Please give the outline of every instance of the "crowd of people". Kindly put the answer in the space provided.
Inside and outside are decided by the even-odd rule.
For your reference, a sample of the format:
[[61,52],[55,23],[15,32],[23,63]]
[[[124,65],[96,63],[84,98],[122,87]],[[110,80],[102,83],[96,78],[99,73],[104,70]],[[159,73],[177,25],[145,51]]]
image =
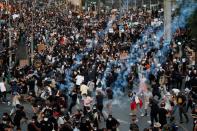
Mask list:
[[[188,114],[192,114],[194,119],[193,130],[196,130],[196,118],[197,108],[196,104],[197,96],[197,75],[196,68],[188,57],[189,51],[186,44],[190,38],[189,34],[190,30],[186,28],[179,28],[174,34],[170,44],[166,48],[164,39],[159,37],[157,33],[162,30],[164,14],[162,6],[157,9],[152,11],[141,8],[123,12],[116,10],[109,11],[102,9],[98,15],[93,7],[88,11],[65,10],[62,6],[51,6],[48,4],[39,5],[30,1],[24,1],[20,3],[10,3],[9,9],[1,7],[0,16],[3,19],[0,22],[1,65],[0,74],[1,78],[0,87],[0,97],[3,104],[7,103],[11,107],[11,111],[2,114],[2,119],[0,123],[0,131],[12,131],[13,129],[22,130],[22,124],[27,123],[26,131],[65,131],[70,130],[79,131],[97,131],[101,130],[116,131],[121,123],[114,116],[112,103],[118,96],[122,92],[123,97],[127,97],[130,101],[131,116],[130,127],[127,128],[132,131],[139,130],[138,122],[140,117],[146,117],[150,114],[150,127],[143,130],[156,130],[177,131],[179,127],[176,123],[178,118],[182,124],[184,122],[182,115],[185,115],[186,123],[190,121]],[[20,59],[27,58],[28,55],[33,62],[25,66],[21,66]],[[9,60],[10,52],[15,52],[15,59],[10,67]],[[10,25],[13,29],[11,33],[12,46],[8,46],[10,39]],[[31,107],[32,113],[26,113],[26,104]],[[178,109],[179,113],[179,119],[175,114]],[[178,41],[182,43],[181,49],[178,45]],[[105,129],[100,125],[105,124]],[[32,54],[32,43],[34,49]],[[45,45],[41,49],[40,45]]]

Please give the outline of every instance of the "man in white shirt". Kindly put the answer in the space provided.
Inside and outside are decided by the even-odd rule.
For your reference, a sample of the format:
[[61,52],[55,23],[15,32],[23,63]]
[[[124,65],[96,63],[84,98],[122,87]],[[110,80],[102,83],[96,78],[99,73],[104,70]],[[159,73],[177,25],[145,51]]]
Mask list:
[[80,74],[78,74],[75,79],[76,79],[76,86],[79,87],[82,83],[84,80],[84,76],[83,76]]
[[0,83],[0,88],[2,99],[3,102],[6,102],[7,101],[6,96],[6,92],[5,79],[3,79]]

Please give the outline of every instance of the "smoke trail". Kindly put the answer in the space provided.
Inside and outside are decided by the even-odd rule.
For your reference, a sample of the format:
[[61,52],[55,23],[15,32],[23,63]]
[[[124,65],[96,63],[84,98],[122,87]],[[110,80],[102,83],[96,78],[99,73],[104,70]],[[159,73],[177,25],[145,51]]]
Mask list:
[[[138,44],[140,44],[140,39],[138,42],[131,45],[131,51],[129,57],[129,58],[126,64],[127,68],[127,70],[122,70],[122,71],[119,75],[117,81],[115,82],[114,89],[115,92],[118,93],[127,85],[127,78],[130,71],[130,65],[136,62],[138,62],[138,60],[141,60],[147,52],[148,51],[153,47],[159,47],[159,41],[163,35],[164,33],[162,28],[156,32],[156,41],[154,46],[149,43],[147,45],[147,50],[144,50],[144,52],[138,48]],[[195,10],[197,7],[197,6],[196,2],[183,2],[180,11],[180,15],[174,18],[173,22],[172,23],[172,32],[175,32],[179,27],[183,27],[186,25],[186,21],[189,17]],[[161,63],[165,62],[169,49],[169,42],[166,42],[160,50],[155,56],[155,59],[160,59],[159,63]],[[145,38],[151,34],[151,33],[147,28],[142,35],[142,40],[141,44],[147,42],[144,38]],[[134,50],[136,46],[137,48],[137,52],[134,51]],[[138,52],[140,52],[141,53],[136,55],[134,54]],[[155,27],[150,27],[154,30],[155,30]],[[152,39],[150,39],[151,42],[155,41]],[[158,58],[158,56],[161,56],[161,58]],[[154,71],[157,72],[157,70]],[[144,72],[147,73],[147,72],[148,71]]]
[[[71,66],[71,68],[67,70],[65,79],[66,83],[65,87],[68,88],[68,89],[73,87],[74,85],[73,81],[72,83],[72,78],[71,76],[74,70],[75,70],[82,64],[81,62],[84,57],[89,54],[89,53],[93,48],[93,46],[96,46],[92,43],[96,41],[92,40],[91,44],[90,42],[91,46],[87,44],[86,47],[85,51],[84,51],[81,53],[76,55],[75,59],[75,63]],[[100,34],[104,34],[106,35],[108,33],[110,26],[111,28],[114,20],[113,19],[109,19],[109,21],[108,21],[106,29],[102,32],[98,33],[100,32],[97,32],[98,36]]]
[[196,9],[197,7],[197,3],[193,1],[187,1],[189,2],[184,2],[182,5],[181,9],[180,10],[180,15],[175,17],[172,23],[172,31],[175,32],[177,28],[178,29],[180,27],[184,27],[186,25],[187,21],[187,20],[193,13]]
[[[178,28],[181,28],[185,27],[186,23],[187,25],[187,20],[194,12],[197,8],[197,3],[193,1],[188,2],[182,1],[183,2],[178,4],[180,4],[180,11],[178,16],[174,17],[173,21],[172,22],[172,33],[175,33]],[[165,62],[166,58],[165,56],[167,55],[169,50],[170,50],[169,48],[169,44],[171,43],[167,42],[166,42],[161,50],[161,52],[163,55],[161,56],[164,56],[160,59],[162,59],[161,63]],[[163,32],[161,33],[160,31],[157,35],[158,39],[159,37],[160,39],[163,34]]]

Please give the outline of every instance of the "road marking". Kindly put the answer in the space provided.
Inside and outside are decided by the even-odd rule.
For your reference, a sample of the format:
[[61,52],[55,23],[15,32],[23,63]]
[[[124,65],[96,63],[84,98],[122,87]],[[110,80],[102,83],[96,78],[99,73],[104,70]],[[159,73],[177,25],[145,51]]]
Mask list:
[[122,120],[118,119],[117,118],[118,122],[125,124],[129,124],[129,122]]

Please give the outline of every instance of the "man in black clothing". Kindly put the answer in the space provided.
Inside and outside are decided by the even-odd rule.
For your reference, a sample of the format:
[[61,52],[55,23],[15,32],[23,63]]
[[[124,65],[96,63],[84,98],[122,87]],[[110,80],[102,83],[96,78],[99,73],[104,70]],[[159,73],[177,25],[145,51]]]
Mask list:
[[186,113],[186,98],[184,94],[180,92],[177,97],[177,102],[179,109],[179,110],[180,123],[183,123],[182,116],[183,113],[186,119],[186,123],[187,122],[189,121],[188,117]]
[[73,89],[72,93],[70,94],[71,100],[72,100],[68,110],[71,114],[72,112],[72,108],[76,105],[77,101],[77,94],[76,89]]
[[152,83],[152,87],[153,91],[152,89],[153,98],[154,96],[158,96],[158,100],[159,99],[161,98],[160,89],[159,91],[159,86],[156,81],[153,81]]
[[[105,121],[105,118],[102,112],[103,110],[103,101],[104,97],[101,92],[98,91],[98,94],[96,96],[96,105],[99,112],[98,112],[100,116],[102,116]],[[100,118],[99,117],[99,119],[100,119]]]
[[37,116],[33,116],[32,119],[32,121],[28,124],[27,129],[27,131],[40,131],[40,124],[37,120]]
[[106,126],[107,130],[116,131],[118,126],[119,126],[120,123],[114,118],[113,119],[112,115],[109,115],[108,119],[106,121]]
[[41,131],[52,131],[53,129],[53,124],[50,120],[49,122],[49,118],[45,117],[44,118],[40,123],[40,125]]
[[154,124],[154,119],[157,123],[158,121],[158,117],[157,117],[159,110],[158,102],[153,98],[150,98],[149,103],[150,101],[150,105],[151,111],[150,110],[151,124],[152,128]]
[[21,130],[20,123],[22,119],[27,119],[26,114],[24,111],[24,107],[23,106],[19,106],[19,109],[17,109],[14,117],[14,125],[18,128],[16,129],[20,131]]
[[165,108],[165,103],[161,103],[161,108],[159,108],[159,122],[161,125],[161,129],[166,123],[167,125],[167,117],[166,117],[168,113],[168,112]]

